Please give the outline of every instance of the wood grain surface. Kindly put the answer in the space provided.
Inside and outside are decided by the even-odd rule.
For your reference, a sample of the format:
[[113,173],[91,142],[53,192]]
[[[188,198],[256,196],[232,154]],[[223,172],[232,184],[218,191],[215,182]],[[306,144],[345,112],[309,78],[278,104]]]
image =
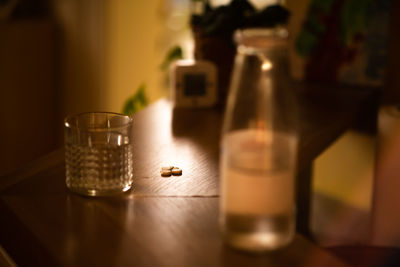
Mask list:
[[[24,229],[24,231],[13,233],[10,239],[25,241],[16,245],[16,250],[12,254],[21,266],[55,265],[72,266],[239,266],[250,264],[252,266],[321,266],[347,266],[339,260],[302,237],[298,234],[293,244],[285,250],[271,255],[257,256],[237,252],[223,245],[219,236],[217,219],[218,209],[218,198],[173,198],[135,197],[128,194],[123,197],[103,199],[87,199],[67,192],[66,194],[25,194],[24,199],[16,195],[3,197],[2,204],[13,210],[13,216],[9,216],[1,223],[1,227]],[[33,233],[30,237],[25,233]]]
[[[0,178],[0,243],[19,266],[348,266],[342,261],[298,234],[291,246],[279,252],[256,256],[235,251],[222,244],[218,229],[218,199],[219,186],[218,165],[220,132],[222,111],[217,109],[197,110],[174,110],[168,100],[161,100],[135,115],[132,137],[133,142],[134,178],[133,189],[123,194],[112,197],[96,198],[83,197],[69,192],[65,185],[65,172],[63,150],[59,150],[19,171]],[[346,129],[363,109],[367,107],[373,93],[353,93],[351,105],[345,103],[348,96],[329,97],[326,105],[316,105],[312,113],[312,96],[303,102],[307,107],[302,115],[301,146],[299,156],[302,160],[298,169],[308,166],[317,155]],[[162,165],[177,165],[184,171],[181,176],[161,177],[159,170]]]
[[[151,196],[159,195],[166,196],[218,196],[218,166],[221,114],[218,110],[173,110],[170,102],[163,100],[152,106],[146,116],[134,116],[133,139],[134,146],[133,148],[135,187],[136,195]],[[160,177],[160,167],[169,165],[177,166],[183,170],[182,176]]]

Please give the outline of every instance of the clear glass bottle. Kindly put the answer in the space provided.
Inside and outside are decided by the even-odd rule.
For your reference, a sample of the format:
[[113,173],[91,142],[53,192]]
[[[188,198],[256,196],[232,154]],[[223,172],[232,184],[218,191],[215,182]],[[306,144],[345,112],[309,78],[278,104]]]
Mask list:
[[295,231],[295,171],[297,152],[297,109],[295,93],[290,82],[288,66],[287,31],[281,27],[274,29],[249,29],[236,32],[235,39],[238,47],[225,116],[221,146],[220,171],[221,182],[220,207],[220,221],[223,237],[226,243],[238,249],[259,252],[274,250],[285,246],[293,239]]

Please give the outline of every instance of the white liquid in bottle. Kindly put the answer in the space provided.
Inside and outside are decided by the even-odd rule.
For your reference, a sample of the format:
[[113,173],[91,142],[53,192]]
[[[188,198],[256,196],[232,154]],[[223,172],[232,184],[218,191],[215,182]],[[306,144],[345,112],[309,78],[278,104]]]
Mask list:
[[293,239],[295,230],[294,205],[295,178],[294,161],[296,137],[282,133],[274,133],[263,130],[246,129],[230,132],[223,139],[220,171],[222,179],[220,205],[221,209],[220,216],[224,237],[227,243],[237,248],[252,251],[265,251],[277,249],[286,245]]

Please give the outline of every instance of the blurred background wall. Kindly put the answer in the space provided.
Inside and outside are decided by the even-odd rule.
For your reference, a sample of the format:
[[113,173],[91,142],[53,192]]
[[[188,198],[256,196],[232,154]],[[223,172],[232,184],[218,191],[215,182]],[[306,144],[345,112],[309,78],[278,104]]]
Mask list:
[[40,19],[29,19],[7,23],[0,22],[0,175],[32,160],[54,149],[57,145],[56,123],[57,119],[57,95],[59,91],[56,88],[57,64],[56,57],[56,30],[53,24],[48,21]]

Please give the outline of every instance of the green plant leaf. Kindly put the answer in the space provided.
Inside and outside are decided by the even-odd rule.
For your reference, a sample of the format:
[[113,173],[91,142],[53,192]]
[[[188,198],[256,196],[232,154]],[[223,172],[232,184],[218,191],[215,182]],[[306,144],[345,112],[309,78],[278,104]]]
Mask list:
[[295,43],[295,47],[298,54],[302,57],[306,57],[310,56],[314,49],[318,41],[318,40],[317,36],[306,29],[304,29],[299,35]]
[[183,58],[183,51],[181,47],[179,46],[175,46],[169,50],[163,62],[160,67],[162,71],[168,70],[170,64],[174,61]]
[[369,7],[371,3],[371,0],[349,0],[344,3],[342,8],[340,16],[341,30],[341,40],[344,45],[348,45],[352,42],[353,38],[356,34],[362,34],[366,29],[368,24],[369,18]]
[[145,84],[141,84],[134,95],[127,99],[124,105],[123,106],[122,113],[126,115],[131,115],[137,112],[142,109],[146,106],[148,105],[148,100],[146,94],[146,86]]

